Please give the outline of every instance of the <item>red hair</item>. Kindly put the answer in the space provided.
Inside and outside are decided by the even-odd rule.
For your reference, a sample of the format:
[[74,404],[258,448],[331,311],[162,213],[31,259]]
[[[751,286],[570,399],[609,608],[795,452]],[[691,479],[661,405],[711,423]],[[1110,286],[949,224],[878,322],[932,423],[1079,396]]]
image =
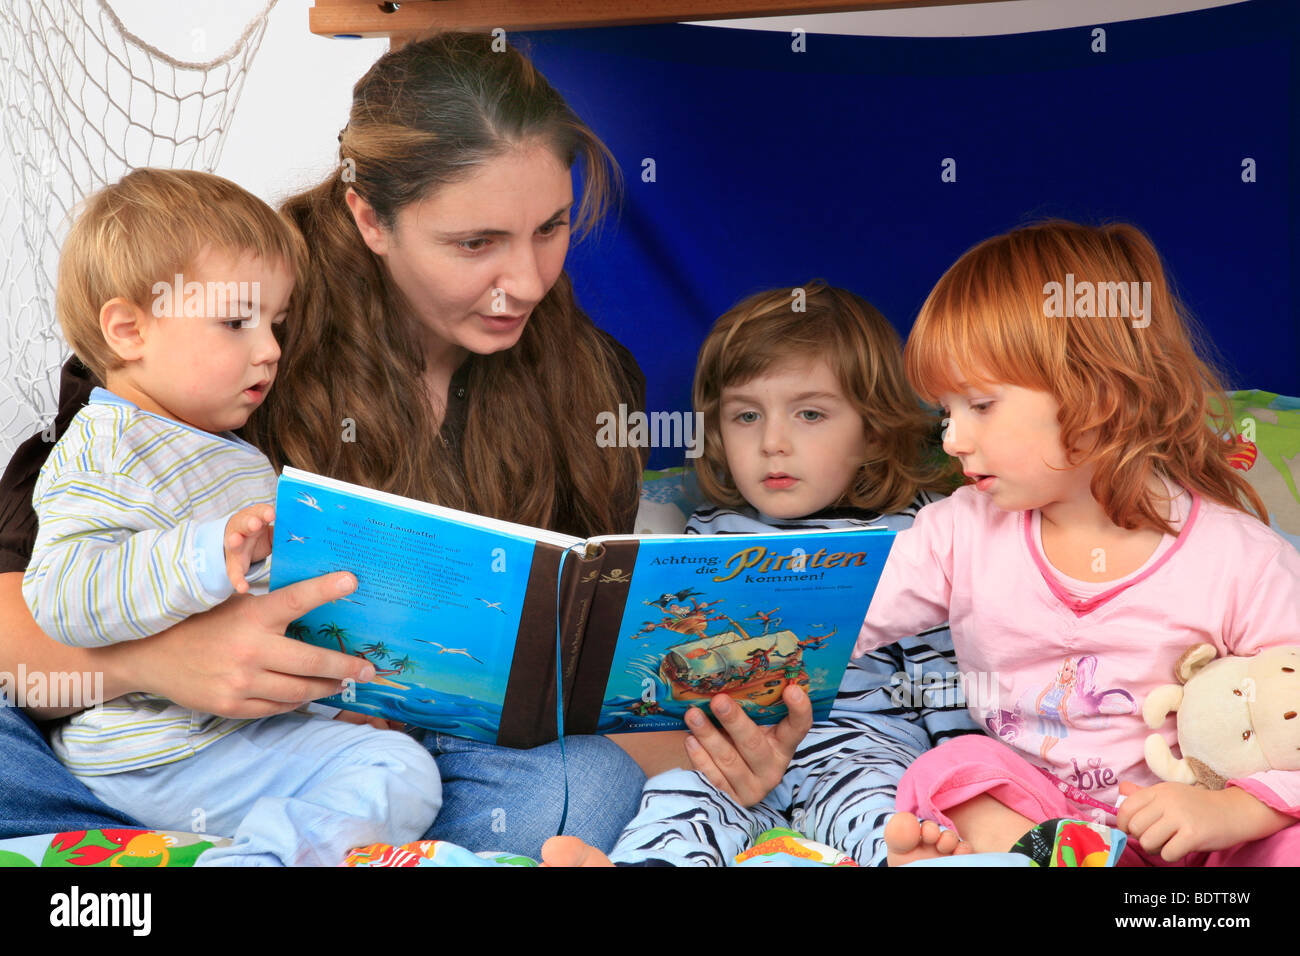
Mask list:
[[[1210,347],[1172,290],[1156,248],[1140,230],[1126,223],[1094,227],[1056,220],[1016,230],[977,244],[951,266],[928,296],[906,344],[904,358],[909,381],[924,399],[959,392],[958,383],[1003,383],[1050,393],[1058,404],[1062,441],[1072,466],[1094,465],[1091,493],[1114,524],[1125,529],[1148,528],[1173,533],[1148,487],[1157,474],[1229,507],[1252,511],[1267,524],[1267,511],[1254,489],[1227,461],[1233,451],[1231,409],[1218,370],[1200,356]],[[1077,310],[1060,295],[1073,289],[1098,293]],[[1138,289],[1146,308],[1126,293]]]

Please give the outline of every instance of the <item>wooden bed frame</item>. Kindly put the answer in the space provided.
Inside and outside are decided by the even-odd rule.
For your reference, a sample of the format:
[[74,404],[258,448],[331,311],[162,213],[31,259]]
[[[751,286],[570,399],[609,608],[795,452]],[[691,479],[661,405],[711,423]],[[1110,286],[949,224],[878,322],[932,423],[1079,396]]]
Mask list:
[[486,30],[498,27],[508,30],[530,30],[613,26],[656,23],[937,6],[957,6],[998,0],[407,0],[385,3],[374,0],[315,0],[309,12],[310,32],[326,36],[389,37],[397,46],[414,36],[436,29]]

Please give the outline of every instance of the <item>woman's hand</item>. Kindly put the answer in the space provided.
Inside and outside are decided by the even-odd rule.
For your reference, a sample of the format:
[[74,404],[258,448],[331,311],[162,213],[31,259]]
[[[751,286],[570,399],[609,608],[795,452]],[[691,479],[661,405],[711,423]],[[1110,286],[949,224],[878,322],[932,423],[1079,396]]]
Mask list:
[[354,575],[338,572],[296,583],[261,596],[235,595],[217,607],[194,616],[153,637],[114,645],[102,652],[116,654],[121,677],[131,689],[148,691],[198,711],[234,718],[255,718],[286,712],[307,701],[339,692],[344,680],[367,682],[374,677],[374,666],[365,660],[284,637],[288,624],[322,604],[351,593],[357,585]]
[[686,720],[693,736],[686,738],[686,751],[694,767],[714,785],[744,806],[751,806],[761,801],[781,780],[795,751],[813,723],[811,704],[806,694],[796,686],[790,685],[784,691],[783,700],[789,711],[786,717],[776,725],[758,727],[745,713],[744,709],[725,694],[713,696],[710,707],[724,729],[716,728],[698,708],[688,710]]

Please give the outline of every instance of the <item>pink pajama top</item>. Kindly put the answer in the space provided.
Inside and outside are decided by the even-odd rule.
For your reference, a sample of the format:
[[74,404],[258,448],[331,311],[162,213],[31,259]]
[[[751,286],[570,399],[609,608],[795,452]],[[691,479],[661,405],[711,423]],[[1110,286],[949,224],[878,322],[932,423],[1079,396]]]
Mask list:
[[[1149,730],[1141,717],[1142,700],[1157,686],[1175,682],[1174,663],[1194,644],[1211,643],[1223,654],[1249,656],[1269,646],[1300,643],[1300,551],[1255,518],[1177,488],[1171,516],[1178,537],[1167,536],[1144,566],[1125,578],[1096,585],[1062,576],[1043,556],[1037,512],[1004,512],[971,485],[919,511],[912,528],[899,533],[859,635],[856,655],[949,621],[970,713],[985,732],[1015,748],[1077,802],[1113,811],[1121,779],[1146,786],[1160,782],[1146,766],[1143,749]],[[1267,771],[1233,782],[1278,811],[1300,817],[1300,771]],[[1176,724],[1172,714],[1159,731],[1176,747]]]

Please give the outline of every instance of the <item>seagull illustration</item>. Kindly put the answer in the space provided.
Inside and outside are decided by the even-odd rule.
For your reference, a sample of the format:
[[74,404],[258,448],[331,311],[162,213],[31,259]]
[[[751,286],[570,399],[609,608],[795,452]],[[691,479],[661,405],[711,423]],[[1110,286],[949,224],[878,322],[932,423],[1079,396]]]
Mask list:
[[300,492],[297,501],[307,506],[323,513],[323,510],[314,496],[306,492]]
[[419,642],[428,644],[439,647],[439,654],[459,654],[468,657],[478,663],[483,664],[483,662],[469,653],[467,649],[461,648],[449,648],[437,642],[430,641],[419,639],[413,639]]
[[300,543],[306,543],[306,538],[296,535],[292,533],[289,533],[289,540],[292,544],[293,542]]
[[489,608],[495,609],[501,612],[503,614],[507,614],[501,607],[502,601],[494,602],[490,602],[482,598],[475,598],[484,604]]

